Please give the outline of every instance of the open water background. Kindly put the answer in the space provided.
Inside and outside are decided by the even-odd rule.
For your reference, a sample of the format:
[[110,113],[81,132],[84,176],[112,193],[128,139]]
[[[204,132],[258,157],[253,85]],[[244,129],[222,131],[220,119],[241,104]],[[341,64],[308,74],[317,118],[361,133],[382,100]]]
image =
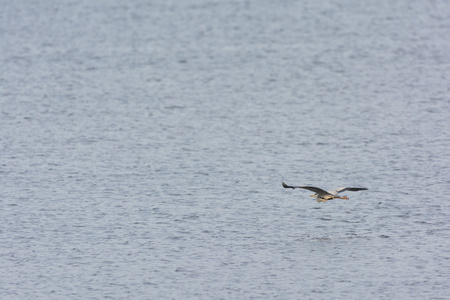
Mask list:
[[[2,299],[432,299],[450,299],[450,277],[450,167],[450,1],[314,1],[199,1],[17,1],[0,1],[0,294]],[[281,181],[297,185],[313,185],[329,189],[341,186],[364,186],[370,190],[348,194],[350,201],[314,202],[308,191],[282,189]]]

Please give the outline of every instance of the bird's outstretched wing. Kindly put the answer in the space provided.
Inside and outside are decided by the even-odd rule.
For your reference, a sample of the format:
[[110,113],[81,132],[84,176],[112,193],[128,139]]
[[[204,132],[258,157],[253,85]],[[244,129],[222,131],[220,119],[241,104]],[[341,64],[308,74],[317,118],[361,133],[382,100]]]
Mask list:
[[367,188],[363,188],[349,187],[340,187],[334,190],[335,191],[330,191],[330,193],[336,192],[334,193],[336,194],[346,191],[353,191],[368,190]]
[[322,197],[325,196],[333,196],[333,195],[326,191],[322,189],[316,187],[308,186],[298,186],[298,188],[306,189],[311,191]]
[[282,182],[282,186],[285,188],[293,188],[291,189],[299,188],[306,189],[311,191],[315,193],[320,196],[333,196],[333,195],[326,191],[322,189],[316,187],[308,186],[290,186]]
[[290,186],[286,184],[283,182],[282,181],[282,186],[285,188],[292,188],[290,189],[300,188],[297,186]]

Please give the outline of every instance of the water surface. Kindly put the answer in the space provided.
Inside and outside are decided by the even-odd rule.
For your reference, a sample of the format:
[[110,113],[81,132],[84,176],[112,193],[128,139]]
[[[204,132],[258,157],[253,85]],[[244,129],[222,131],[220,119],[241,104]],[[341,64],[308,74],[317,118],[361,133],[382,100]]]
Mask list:
[[[364,5],[357,1],[326,2],[308,1],[194,1],[173,2],[161,1],[125,3],[111,0],[99,2],[83,1],[38,3],[23,1],[3,3],[0,18],[0,141],[1,153],[0,226],[1,298],[66,299],[396,299],[449,299],[449,196],[444,194],[450,184],[449,60],[450,5],[442,1],[383,1]],[[368,187],[368,191],[345,193],[351,200],[316,203],[307,191],[282,189],[281,181],[296,185],[313,185],[328,189],[346,185]]]

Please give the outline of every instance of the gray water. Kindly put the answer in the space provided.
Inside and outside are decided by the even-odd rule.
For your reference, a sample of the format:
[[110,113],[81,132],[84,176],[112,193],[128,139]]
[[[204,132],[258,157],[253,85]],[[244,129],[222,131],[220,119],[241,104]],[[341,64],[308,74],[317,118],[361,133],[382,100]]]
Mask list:
[[[0,297],[9,299],[450,299],[450,197],[447,193],[450,185],[450,3],[446,1],[255,1],[20,1],[1,1],[0,18],[0,266]],[[370,190],[345,193],[351,199],[316,203],[308,191],[283,189],[280,182],[296,185],[313,185],[328,189],[343,186],[364,186]]]

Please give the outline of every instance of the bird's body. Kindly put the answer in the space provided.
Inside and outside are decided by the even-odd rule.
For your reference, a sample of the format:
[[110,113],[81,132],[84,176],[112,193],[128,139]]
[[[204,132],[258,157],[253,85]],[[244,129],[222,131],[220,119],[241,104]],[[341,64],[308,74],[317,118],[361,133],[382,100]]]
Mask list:
[[339,193],[346,191],[352,191],[367,190],[367,188],[344,187],[340,187],[333,190],[327,191],[323,190],[323,189],[311,186],[292,186],[286,185],[283,181],[281,185],[285,188],[293,188],[291,189],[299,188],[306,189],[311,191],[315,193],[314,195],[311,195],[311,197],[316,197],[316,201],[319,202],[324,202],[329,200],[338,199],[344,199],[348,200],[348,197],[344,196],[342,197],[338,196]]

